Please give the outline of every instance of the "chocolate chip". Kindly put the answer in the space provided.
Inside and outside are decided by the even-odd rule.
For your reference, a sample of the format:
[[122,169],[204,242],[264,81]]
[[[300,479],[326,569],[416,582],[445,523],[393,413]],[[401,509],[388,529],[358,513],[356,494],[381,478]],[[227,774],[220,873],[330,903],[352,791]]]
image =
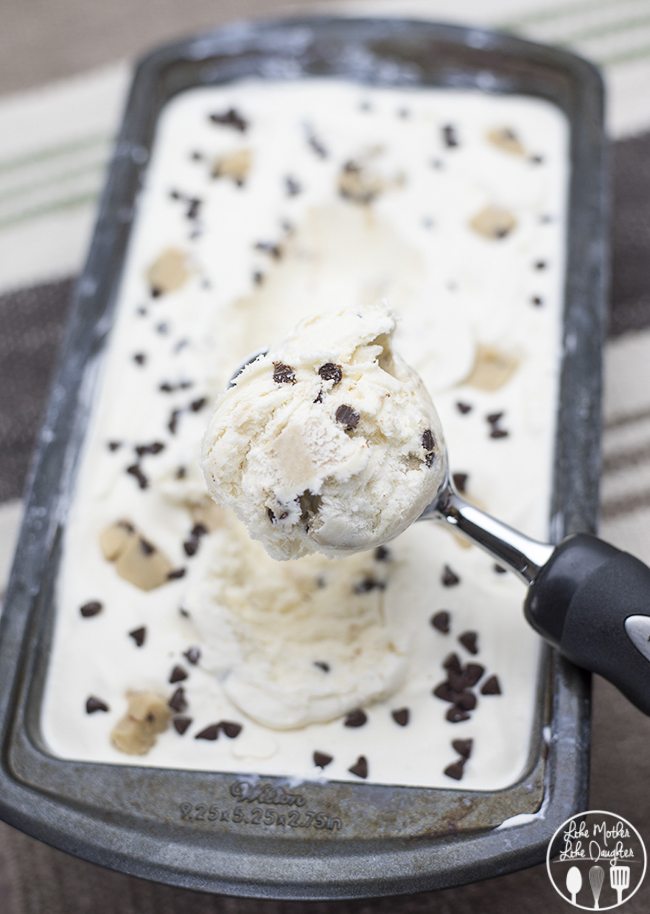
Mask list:
[[446,147],[450,148],[459,147],[459,141],[455,126],[448,124],[442,127],[443,140]]
[[199,546],[199,543],[197,539],[191,539],[183,542],[183,549],[185,553],[188,557],[194,556],[198,550]]
[[462,779],[464,772],[464,767],[465,759],[460,759],[448,765],[444,770],[444,774],[450,778],[460,781]]
[[408,726],[410,719],[410,712],[409,708],[405,707],[391,711],[391,716],[395,723],[402,727]]
[[138,484],[139,488],[143,490],[148,488],[148,479],[142,470],[139,464],[135,463],[126,468],[126,472],[134,477]]
[[459,691],[453,689],[449,682],[441,682],[432,691],[433,695],[441,700],[454,704],[459,696]]
[[184,618],[188,618],[192,615],[191,614],[188,610],[180,606],[179,610],[179,614]]
[[453,749],[464,759],[468,759],[472,753],[473,743],[473,739],[455,739],[451,744]]
[[493,568],[494,572],[500,575],[505,574],[507,573],[507,569],[496,562],[493,566]]
[[109,706],[105,702],[98,698],[90,695],[87,700],[85,706],[87,714],[92,714],[98,712],[109,712]]
[[260,270],[255,270],[252,274],[253,283],[258,286],[262,284],[266,275]]
[[182,681],[188,678],[188,674],[186,670],[179,665],[175,665],[172,670],[169,677],[169,682],[173,684],[174,683]]
[[450,630],[450,613],[444,609],[434,614],[430,619],[430,623],[435,629],[444,634],[448,634]]
[[175,729],[179,735],[184,735],[187,730],[190,726],[192,722],[192,718],[184,716],[178,716],[173,719],[172,723]]
[[462,494],[466,493],[468,479],[469,477],[468,473],[461,472],[457,472],[452,474],[452,480],[454,485],[458,491]]
[[321,388],[317,396],[313,401],[314,405],[316,403],[322,403],[323,401],[323,389]]
[[99,614],[103,608],[103,604],[98,601],[90,601],[80,606],[80,613],[83,618],[90,618]]
[[319,366],[318,373],[321,378],[326,381],[334,381],[333,386],[336,386],[342,379],[343,374],[341,366],[331,362],[329,362]]
[[435,455],[433,451],[428,451],[425,457],[425,464],[429,469],[433,464],[435,459]]
[[132,357],[134,362],[139,366],[143,366],[146,362],[146,354],[142,352],[137,352]]
[[258,241],[254,246],[256,250],[270,255],[275,260],[281,259],[282,255],[282,250],[281,246],[274,242]]
[[178,421],[181,414],[181,410],[176,409],[171,412],[169,420],[167,424],[167,428],[171,434],[176,434],[178,427]]
[[302,186],[298,180],[292,176],[285,176],[284,183],[286,192],[289,197],[293,197],[299,195],[302,190]]
[[542,260],[537,260],[534,264],[534,269],[539,271],[544,270],[547,266],[547,265],[546,261]]
[[191,646],[182,654],[187,660],[190,664],[195,665],[199,662],[201,655],[201,651],[199,647],[195,646]]
[[481,694],[486,695],[497,695],[501,694],[501,689],[499,680],[496,675],[491,675],[485,682],[481,688]]
[[276,516],[272,509],[267,507],[267,516],[271,524],[277,523],[276,522]]
[[196,740],[203,740],[214,741],[218,739],[220,726],[216,723],[207,726],[193,737]]
[[209,114],[209,120],[213,123],[222,126],[230,127],[238,132],[243,133],[247,131],[249,124],[243,115],[232,107],[223,112]]
[[501,439],[505,438],[509,436],[509,432],[506,430],[495,426],[491,429],[490,434],[490,438],[495,439]]
[[368,763],[365,756],[359,756],[355,763],[347,769],[349,772],[363,779],[368,778]]
[[445,564],[443,570],[441,577],[441,582],[444,587],[451,587],[457,585],[460,581],[459,576],[453,571],[449,565]]
[[325,673],[330,673],[330,666],[327,662],[323,661],[313,661],[313,665]]
[[325,159],[328,157],[328,151],[326,147],[314,133],[310,132],[307,137],[307,142],[309,146],[318,158]]
[[324,769],[326,767],[333,761],[333,756],[323,752],[319,751],[314,751],[313,758],[314,766]]
[[462,675],[465,685],[470,687],[475,685],[481,678],[486,670],[481,664],[475,663],[468,663],[462,670]]
[[165,446],[162,442],[157,441],[150,444],[138,445],[135,447],[135,451],[138,456],[156,455],[163,451]]
[[191,198],[187,201],[188,205],[186,212],[186,218],[190,220],[194,220],[198,217],[200,209],[202,205],[202,200],[198,198]]
[[474,655],[478,653],[478,634],[474,631],[466,631],[459,635],[458,640],[467,650],[470,653]]
[[169,707],[173,710],[179,713],[183,713],[187,708],[187,701],[185,695],[185,689],[180,685],[173,693],[168,702]]
[[139,539],[139,546],[140,550],[145,556],[149,556],[153,554],[156,550],[154,546],[148,541],[145,538],[141,537]]
[[374,551],[374,557],[376,561],[384,562],[390,560],[390,552],[389,548],[383,545],[377,546]]
[[458,697],[455,703],[456,706],[464,710],[469,711],[473,710],[476,706],[477,702],[476,696],[470,690],[464,690]]
[[357,728],[366,724],[367,720],[367,714],[361,709],[356,709],[348,712],[344,720],[344,726],[351,728]]
[[447,721],[454,723],[462,722],[470,719],[470,714],[466,711],[459,707],[454,705],[447,711],[445,716]]
[[337,409],[335,415],[336,421],[344,425],[346,431],[350,431],[356,428],[360,420],[360,416],[350,405],[342,404]]
[[169,580],[175,580],[180,579],[184,577],[186,573],[186,568],[180,567],[181,568],[174,569],[168,573],[167,578]]
[[142,647],[145,641],[146,637],[146,628],[145,626],[134,629],[127,634],[132,638],[135,643],[137,647]]
[[208,528],[203,523],[198,522],[193,525],[191,531],[191,536],[195,538],[199,538],[208,534]]
[[190,410],[195,413],[200,411],[204,408],[207,403],[207,397],[200,397],[190,402],[189,407]]
[[504,415],[503,411],[491,413],[486,415],[486,419],[489,424],[494,425],[500,422]]
[[237,737],[241,732],[243,728],[241,724],[230,721],[221,721],[218,725],[226,737],[233,739]]
[[445,659],[442,664],[444,669],[448,671],[452,671],[457,673],[461,673],[462,667],[460,660],[458,656],[455,652],[451,652]]
[[295,373],[292,367],[281,362],[274,362],[273,379],[274,383],[287,383],[294,384],[296,381]]
[[380,581],[370,576],[366,576],[354,586],[353,591],[355,594],[359,594],[371,592],[373,590],[380,590],[382,591],[386,589],[386,584],[384,581]]
[[180,480],[186,478],[187,473],[187,469],[183,466],[179,466],[176,470],[175,475],[175,479]]
[[107,446],[109,451],[114,452],[118,450],[122,445],[123,444],[119,441],[112,440],[114,441],[108,441]]
[[542,305],[543,303],[543,299],[541,296],[537,295],[533,295],[531,298],[531,303],[536,306],[538,307]]
[[462,401],[456,401],[456,408],[460,414],[465,415],[469,413],[473,409],[472,405]]
[[426,429],[422,435],[422,445],[425,450],[430,451],[434,450],[434,441],[431,429]]

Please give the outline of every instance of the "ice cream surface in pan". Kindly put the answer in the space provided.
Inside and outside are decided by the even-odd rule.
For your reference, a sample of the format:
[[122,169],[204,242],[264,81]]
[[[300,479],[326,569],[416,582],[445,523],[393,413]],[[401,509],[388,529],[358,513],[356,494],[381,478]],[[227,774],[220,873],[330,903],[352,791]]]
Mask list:
[[[116,317],[98,371],[90,420],[67,518],[57,588],[56,622],[41,719],[44,740],[56,756],[97,761],[395,784],[496,789],[516,782],[527,764],[537,688],[538,641],[521,617],[522,586],[481,554],[432,524],[416,524],[379,549],[333,559],[317,554],[275,562],[229,510],[210,500],[200,466],[201,443],[212,411],[234,368],[256,349],[278,346],[300,321],[385,300],[397,318],[394,348],[421,377],[439,412],[457,485],[482,506],[534,536],[547,534],[561,340],[568,161],[566,121],[558,109],[540,100],[457,89],[372,87],[319,78],[293,82],[253,81],[183,91],[168,104],[159,121],[117,298]],[[335,375],[323,380],[323,397],[339,408]]]

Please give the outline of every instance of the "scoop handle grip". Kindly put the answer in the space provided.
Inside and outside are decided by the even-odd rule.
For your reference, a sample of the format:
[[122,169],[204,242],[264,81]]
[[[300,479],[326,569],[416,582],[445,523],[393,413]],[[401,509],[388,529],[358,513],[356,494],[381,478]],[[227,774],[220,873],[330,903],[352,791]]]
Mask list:
[[530,585],[524,607],[527,620],[546,639],[556,646],[561,653],[577,665],[601,675],[610,681],[646,714],[650,714],[650,568],[637,558],[587,534],[579,534],[562,541]]

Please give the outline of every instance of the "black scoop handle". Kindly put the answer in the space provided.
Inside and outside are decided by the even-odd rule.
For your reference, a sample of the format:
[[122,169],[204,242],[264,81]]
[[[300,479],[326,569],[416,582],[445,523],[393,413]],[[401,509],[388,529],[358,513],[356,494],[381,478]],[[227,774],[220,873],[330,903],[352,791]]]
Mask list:
[[633,556],[586,534],[578,534],[567,539],[560,544],[530,585],[524,608],[528,621],[547,640],[556,646],[561,653],[577,665],[601,675],[610,681],[646,714],[650,714],[650,568]]

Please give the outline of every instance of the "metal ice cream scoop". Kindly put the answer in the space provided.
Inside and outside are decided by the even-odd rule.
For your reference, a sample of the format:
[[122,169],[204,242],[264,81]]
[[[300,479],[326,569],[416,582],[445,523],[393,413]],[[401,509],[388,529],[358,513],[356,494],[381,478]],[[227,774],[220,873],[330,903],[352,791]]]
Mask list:
[[[636,558],[589,534],[573,534],[556,545],[537,541],[517,531],[466,501],[455,489],[451,477],[447,474],[434,498],[417,520],[439,520],[474,542],[528,585],[524,606],[526,619],[538,633],[575,664],[606,677],[646,714],[650,714],[650,568]],[[261,350],[249,357],[232,376],[228,386],[232,386],[242,369],[269,350]]]

